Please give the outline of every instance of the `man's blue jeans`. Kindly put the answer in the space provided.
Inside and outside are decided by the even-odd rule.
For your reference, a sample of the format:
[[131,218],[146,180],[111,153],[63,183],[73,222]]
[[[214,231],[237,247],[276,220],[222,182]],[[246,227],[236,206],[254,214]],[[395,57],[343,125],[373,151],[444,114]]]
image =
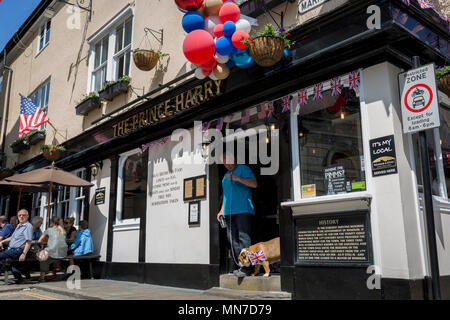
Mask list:
[[251,245],[251,228],[253,215],[245,213],[241,214],[236,214],[228,215],[224,216],[227,227],[227,237],[232,247],[234,254],[235,262],[239,262],[238,257],[240,253],[243,248],[249,248]]
[[[0,252],[0,260],[4,260],[9,259],[14,260],[18,260],[20,256],[23,252],[23,248],[8,248],[6,251]],[[11,268],[13,274],[16,279],[20,279],[21,277],[21,273],[17,268],[13,267]]]

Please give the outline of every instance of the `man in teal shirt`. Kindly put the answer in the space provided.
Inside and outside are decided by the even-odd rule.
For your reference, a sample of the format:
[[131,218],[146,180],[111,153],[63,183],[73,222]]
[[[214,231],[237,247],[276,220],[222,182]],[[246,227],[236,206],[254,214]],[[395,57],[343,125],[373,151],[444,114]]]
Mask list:
[[[251,223],[255,212],[252,201],[252,190],[257,188],[257,181],[251,169],[244,165],[239,165],[235,163],[234,157],[228,155],[224,155],[223,160],[224,165],[228,171],[225,175],[222,181],[223,193],[223,200],[222,207],[216,218],[220,222],[221,216],[224,216],[227,228],[227,236],[230,243],[235,263],[238,263],[238,256],[243,248],[247,248],[251,246]],[[250,274],[250,268],[241,267],[233,273],[240,278]]]

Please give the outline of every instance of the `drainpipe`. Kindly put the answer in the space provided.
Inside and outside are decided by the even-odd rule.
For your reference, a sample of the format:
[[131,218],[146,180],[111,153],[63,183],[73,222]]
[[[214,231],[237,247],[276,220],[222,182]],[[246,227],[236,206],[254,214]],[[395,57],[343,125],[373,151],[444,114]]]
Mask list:
[[13,71],[10,67],[6,65],[6,51],[4,51],[4,64],[3,68],[9,71],[8,78],[8,91],[6,101],[6,108],[5,121],[3,131],[2,143],[1,147],[0,158],[0,164],[2,167],[6,167],[6,156],[5,152],[6,136],[9,114],[10,98],[12,81]]

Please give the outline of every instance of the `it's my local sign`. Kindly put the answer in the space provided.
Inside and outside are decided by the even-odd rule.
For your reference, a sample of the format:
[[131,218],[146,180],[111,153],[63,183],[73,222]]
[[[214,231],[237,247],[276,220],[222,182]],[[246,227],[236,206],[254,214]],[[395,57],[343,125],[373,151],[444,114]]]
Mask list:
[[412,133],[439,127],[440,125],[439,109],[438,94],[435,77],[435,68],[434,64],[430,64],[399,74],[399,85],[401,101],[403,128],[403,133]]
[[299,13],[301,14],[306,12],[328,1],[329,0],[301,0],[299,4]]

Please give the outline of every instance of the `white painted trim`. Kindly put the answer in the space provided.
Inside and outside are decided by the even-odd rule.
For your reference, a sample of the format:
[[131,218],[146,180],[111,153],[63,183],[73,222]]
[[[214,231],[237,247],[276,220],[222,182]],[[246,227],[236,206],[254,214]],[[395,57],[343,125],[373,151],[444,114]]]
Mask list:
[[293,196],[295,201],[301,200],[301,169],[299,149],[299,143],[298,120],[299,113],[298,96],[298,92],[293,95],[294,102],[292,103],[290,116],[290,120],[291,150],[292,172],[293,192]]
[[140,218],[122,220],[123,190],[123,171],[122,169],[128,157],[142,151],[138,148],[121,154],[119,159],[118,168],[117,194],[116,217],[115,223],[113,227],[115,228],[119,228],[119,226],[129,227],[133,228],[133,226],[140,224]]
[[94,44],[99,41],[108,34],[118,25],[129,17],[132,16],[133,18],[135,14],[134,11],[134,5],[130,4],[129,4],[122,10],[102,27],[90,37],[87,39],[87,43],[90,45]]
[[[365,78],[365,70],[360,68],[361,82],[359,89],[360,103],[361,124],[363,149],[364,156],[365,170],[366,192],[374,192],[374,181],[372,175],[371,161],[370,150],[370,133],[369,129],[371,124],[366,103],[365,91],[366,87]],[[372,245],[374,265],[381,266],[381,250],[379,244],[380,234],[378,217],[377,213],[376,202],[372,202],[370,208],[370,218],[372,238]]]
[[352,192],[354,193],[349,193],[333,195],[322,196],[313,198],[306,198],[296,201],[283,202],[281,205],[283,207],[297,207],[309,205],[313,205],[329,203],[345,202],[357,200],[368,200],[372,198],[371,194],[367,192]]

